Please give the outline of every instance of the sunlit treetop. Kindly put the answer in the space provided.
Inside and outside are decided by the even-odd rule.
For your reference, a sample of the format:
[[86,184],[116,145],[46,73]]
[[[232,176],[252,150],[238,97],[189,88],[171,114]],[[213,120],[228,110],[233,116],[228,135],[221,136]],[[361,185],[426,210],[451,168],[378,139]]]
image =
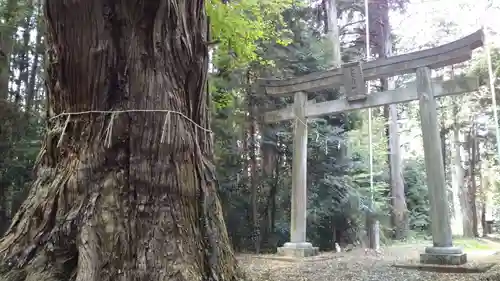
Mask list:
[[289,40],[284,35],[283,20],[281,15],[284,10],[291,7],[293,0],[236,0],[230,1],[210,0],[206,2],[207,12],[210,20],[212,40],[217,40],[218,42],[214,55],[214,62],[217,66],[220,57],[232,56],[229,65],[227,58],[225,61],[226,67],[232,67],[246,64],[255,61],[262,61],[257,53],[258,47],[258,42],[273,41],[282,44],[287,44]]

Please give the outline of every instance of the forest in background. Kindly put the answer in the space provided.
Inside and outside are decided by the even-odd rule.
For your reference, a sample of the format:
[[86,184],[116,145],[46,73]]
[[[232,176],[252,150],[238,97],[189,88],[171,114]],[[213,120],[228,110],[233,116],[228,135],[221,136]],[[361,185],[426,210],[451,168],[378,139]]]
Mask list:
[[[207,7],[210,19],[213,41],[209,86],[217,177],[224,215],[231,242],[236,251],[273,251],[289,239],[292,138],[293,122],[263,126],[258,120],[263,111],[291,105],[291,98],[274,98],[252,94],[251,87],[258,77],[287,78],[332,68],[326,1],[315,3],[308,1],[244,1],[229,8],[214,0]],[[363,111],[317,118],[309,122],[308,167],[308,239],[323,250],[333,249],[335,241],[345,246],[363,240],[364,218],[367,211],[374,212],[381,223],[381,235],[383,242],[429,235],[429,207],[417,104],[413,102],[375,110],[373,115],[374,173],[375,189],[370,191],[369,174],[367,112]],[[46,54],[41,2],[7,0],[0,2],[1,31],[0,47],[0,231],[4,232],[28,193],[46,131],[46,91],[44,87]],[[480,91],[460,96],[447,97],[439,100],[442,139],[454,234],[470,237],[481,235],[488,216],[494,216],[499,202],[499,170],[494,121],[485,55],[481,50],[471,62],[436,71],[440,75],[448,77],[465,73],[478,75],[482,86]],[[344,62],[364,59],[365,37],[362,2],[338,1],[342,58]],[[389,9],[405,12],[406,1],[393,1],[387,4],[371,4],[373,59],[385,55],[381,47],[379,18]],[[443,21],[435,25],[443,34],[443,38],[436,38],[436,45],[461,37],[452,21]],[[317,102],[339,98],[339,92],[334,89],[309,95]],[[500,50],[494,48],[492,52],[493,70],[500,76]],[[407,48],[398,45],[398,37],[392,36],[393,52],[400,55]],[[398,84],[413,79],[405,76],[396,80]],[[393,194],[398,191],[405,195],[395,200]],[[384,80],[376,86],[382,88]]]

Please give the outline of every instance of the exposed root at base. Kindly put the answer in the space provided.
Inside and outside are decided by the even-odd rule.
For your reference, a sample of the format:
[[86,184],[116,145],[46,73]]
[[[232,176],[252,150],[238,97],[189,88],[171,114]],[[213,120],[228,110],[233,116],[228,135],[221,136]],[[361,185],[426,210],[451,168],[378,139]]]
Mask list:
[[5,281],[74,281],[76,276],[74,274],[76,267],[76,256],[66,260],[69,262],[60,261],[60,266],[64,267],[66,268],[60,268],[50,265],[47,264],[47,258],[42,254],[29,264],[20,269],[16,268],[8,270],[9,269],[3,269],[0,273],[0,280]]

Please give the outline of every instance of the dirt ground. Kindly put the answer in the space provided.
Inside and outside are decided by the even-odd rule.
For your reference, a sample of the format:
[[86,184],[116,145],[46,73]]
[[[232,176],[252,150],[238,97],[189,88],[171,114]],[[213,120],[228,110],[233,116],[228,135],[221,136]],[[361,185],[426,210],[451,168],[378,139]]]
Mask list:
[[465,267],[470,268],[482,267],[495,264],[491,269],[484,273],[445,273],[431,272],[413,269],[394,268],[394,264],[418,264],[419,254],[423,252],[425,245],[419,244],[405,244],[382,248],[380,253],[358,249],[345,253],[323,253],[317,257],[302,259],[289,259],[273,255],[257,255],[243,254],[238,256],[241,265],[251,280],[258,281],[332,281],[336,280],[369,281],[400,281],[435,280],[461,280],[465,281],[474,280],[500,281],[500,255],[494,253],[500,251],[500,242],[482,241],[484,245],[481,249],[465,249],[469,262]]

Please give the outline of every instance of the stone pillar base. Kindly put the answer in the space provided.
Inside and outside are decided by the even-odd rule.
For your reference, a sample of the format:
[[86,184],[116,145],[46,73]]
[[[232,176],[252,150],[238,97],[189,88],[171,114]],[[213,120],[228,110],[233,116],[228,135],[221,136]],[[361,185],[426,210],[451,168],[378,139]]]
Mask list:
[[420,262],[423,264],[449,265],[462,265],[467,263],[467,256],[460,247],[426,247],[425,252],[420,255]]
[[283,245],[284,246],[277,249],[277,253],[282,256],[293,257],[297,257],[299,258],[315,256],[319,254],[319,248],[317,247],[313,247],[312,244],[307,242],[297,243],[288,242]]

